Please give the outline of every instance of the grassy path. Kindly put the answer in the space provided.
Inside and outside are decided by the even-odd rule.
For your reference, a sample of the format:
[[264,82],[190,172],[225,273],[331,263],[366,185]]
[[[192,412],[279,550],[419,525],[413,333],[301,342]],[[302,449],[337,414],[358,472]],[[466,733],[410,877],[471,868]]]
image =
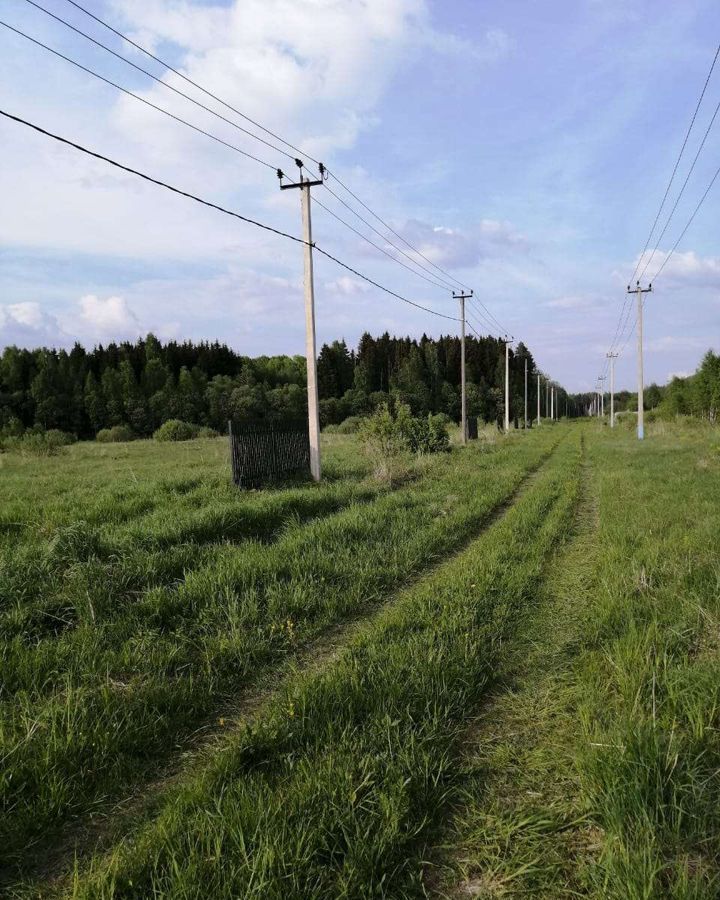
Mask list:
[[597,553],[598,503],[592,472],[586,458],[582,470],[581,490],[571,537],[549,561],[536,607],[502,659],[496,684],[464,738],[462,776],[464,781],[462,795],[430,853],[425,885],[429,896],[454,900],[473,897],[483,900],[500,897],[570,898],[583,893],[583,870],[597,846],[597,833],[586,817],[580,801],[579,779],[573,756],[579,725],[572,667],[580,651],[587,610],[593,599],[593,560]]
[[[88,627],[55,643],[21,655],[22,644],[11,645],[20,675],[38,678],[34,655],[57,679],[58,661],[70,666],[67,687],[51,693],[40,708],[28,690],[4,704],[5,724],[0,716],[0,735],[12,756],[15,779],[1,785],[0,798],[8,806],[2,825],[4,853],[22,847],[14,862],[25,868],[43,849],[32,847],[42,833],[46,845],[51,824],[91,812],[96,804],[154,776],[173,746],[184,747],[212,709],[220,718],[227,699],[288,659],[291,654],[339,622],[368,612],[401,585],[465,544],[550,451],[558,437],[549,435],[488,454],[470,452],[452,458],[416,485],[289,532],[271,548],[249,547],[228,553],[225,564],[191,573],[180,589],[142,597],[101,629]],[[124,673],[130,665],[139,672],[130,682]],[[103,674],[99,687],[93,671]]]
[[[165,796],[206,767],[215,753],[222,751],[228,732],[260,715],[278,693],[286,690],[291,680],[318,672],[332,665],[365,629],[399,598],[393,594],[375,607],[358,611],[358,615],[325,630],[315,639],[291,652],[276,668],[264,673],[252,687],[239,693],[196,729],[187,741],[174,748],[162,765],[161,770],[151,781],[137,785],[136,789],[121,801],[95,808],[90,816],[65,828],[60,840],[45,846],[37,855],[36,870],[26,869],[25,876],[29,884],[58,884],[77,859],[81,861],[121,841],[142,820],[147,820],[162,807]],[[515,490],[492,510],[482,525],[483,532],[493,526],[535,483],[547,462],[547,457],[529,470]],[[466,542],[478,539],[475,532]],[[435,565],[448,564],[445,559]],[[420,578],[430,577],[425,572]]]
[[524,897],[565,898],[583,896],[603,900],[710,900],[720,896],[720,530],[720,445],[713,429],[659,432],[643,445],[626,436],[589,426],[585,490],[572,540],[550,564],[537,613],[503,657],[503,679],[466,738],[465,794],[435,845],[425,888],[434,897]]
[[529,487],[479,540],[404,591],[398,600],[364,626],[344,650],[320,669],[291,677],[249,726],[236,730],[202,770],[167,793],[155,817],[107,855],[101,855],[66,888],[76,897],[212,896],[257,898],[406,896],[419,881],[424,836],[454,785],[453,758],[466,712],[486,689],[500,651],[535,596],[539,575],[549,552],[570,523],[577,490],[577,452],[574,441],[563,444]]

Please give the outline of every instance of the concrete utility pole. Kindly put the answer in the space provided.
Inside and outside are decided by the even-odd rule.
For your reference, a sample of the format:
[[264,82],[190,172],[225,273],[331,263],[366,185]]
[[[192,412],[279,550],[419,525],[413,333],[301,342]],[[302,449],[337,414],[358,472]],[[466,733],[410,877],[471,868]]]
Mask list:
[[554,386],[550,386],[550,415],[551,421],[554,421],[555,415],[554,402],[555,390]]
[[461,419],[462,443],[466,445],[468,432],[467,425],[466,384],[465,341],[465,330],[466,326],[465,309],[465,300],[473,296],[473,290],[468,293],[461,292],[459,293],[453,292],[453,297],[460,301],[461,323]]
[[527,358],[525,358],[524,386],[524,427],[527,431],[528,425],[528,377]]
[[545,401],[546,399],[545,408],[545,415],[546,419],[549,415],[550,409],[550,386],[549,381],[546,380],[546,394]]
[[606,356],[610,361],[610,427],[615,428],[614,399],[614,370],[615,360],[619,354],[616,353],[607,353]]
[[541,411],[540,407],[541,399],[540,378],[540,375],[541,374],[537,373],[537,423],[539,427],[541,424]]
[[507,334],[504,339],[505,347],[505,405],[504,426],[505,434],[509,433],[510,424],[509,409],[510,396],[509,385],[509,349],[512,342],[512,338],[508,339]]
[[304,247],[304,280],[306,339],[306,351],[310,463],[311,474],[315,482],[320,481],[321,476],[319,404],[317,373],[317,359],[314,296],[314,275],[313,270],[311,210],[311,187],[322,185],[325,174],[323,163],[319,164],[320,180],[305,179],[302,173],[303,165],[301,159],[294,160],[300,170],[300,179],[298,183],[283,184],[284,173],[278,168],[277,173],[280,183],[281,190],[300,189]]
[[639,440],[644,440],[644,386],[643,363],[643,295],[652,291],[652,283],[646,289],[642,289],[638,280],[634,289],[628,285],[627,292],[636,294],[637,298],[637,320],[638,342],[637,346],[638,360],[638,405],[637,436]]
[[599,379],[600,385],[600,417],[604,419],[604,384],[605,376],[601,376]]

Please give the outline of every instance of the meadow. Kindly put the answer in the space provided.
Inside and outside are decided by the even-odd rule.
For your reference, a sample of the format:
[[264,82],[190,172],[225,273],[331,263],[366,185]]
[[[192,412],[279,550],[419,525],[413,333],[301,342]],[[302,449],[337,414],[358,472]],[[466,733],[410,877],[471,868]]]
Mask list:
[[229,484],[226,442],[217,439],[174,444],[74,445],[55,458],[0,455],[0,889],[12,897],[361,897],[478,896],[713,897],[719,888],[720,560],[720,440],[710,427],[656,423],[641,446],[629,431],[591,423],[552,424],[417,460],[397,484],[376,480],[354,437],[325,437],[325,480],[241,493]]

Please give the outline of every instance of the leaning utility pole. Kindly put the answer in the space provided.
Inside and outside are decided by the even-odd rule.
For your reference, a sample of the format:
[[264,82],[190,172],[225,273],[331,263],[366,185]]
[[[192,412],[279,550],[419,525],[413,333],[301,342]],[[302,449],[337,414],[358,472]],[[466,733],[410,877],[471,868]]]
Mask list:
[[528,380],[527,357],[525,359],[524,388],[524,427],[526,431],[528,427]]
[[537,423],[539,427],[541,424],[541,409],[540,407],[541,401],[540,374],[537,372]]
[[605,355],[610,361],[610,427],[615,428],[614,399],[614,368],[615,360],[619,354],[610,352]]
[[644,385],[643,362],[643,294],[648,293],[652,291],[652,283],[646,289],[642,289],[638,280],[634,289],[628,285],[627,292],[636,294],[637,298],[638,364],[638,407],[637,436],[639,440],[644,440]]
[[465,329],[466,325],[465,308],[465,300],[473,296],[473,290],[468,293],[461,292],[459,293],[453,292],[453,298],[460,300],[461,322],[461,417],[462,443],[466,444],[468,435],[467,422],[466,389],[465,339]]
[[311,187],[322,185],[325,174],[325,166],[318,164],[321,178],[317,180],[305,179],[302,173],[303,165],[302,160],[296,159],[296,164],[300,170],[300,179],[298,183],[283,184],[284,173],[279,168],[277,172],[281,190],[300,188],[301,194],[301,203],[304,249],[304,281],[306,336],[306,352],[310,465],[312,477],[315,481],[320,481],[321,475],[319,404],[317,373],[317,358],[315,320],[311,214]]
[[509,411],[509,401],[510,397],[509,384],[509,348],[513,338],[508,339],[507,334],[504,339],[505,347],[505,403],[504,426],[505,434],[509,433],[510,424]]

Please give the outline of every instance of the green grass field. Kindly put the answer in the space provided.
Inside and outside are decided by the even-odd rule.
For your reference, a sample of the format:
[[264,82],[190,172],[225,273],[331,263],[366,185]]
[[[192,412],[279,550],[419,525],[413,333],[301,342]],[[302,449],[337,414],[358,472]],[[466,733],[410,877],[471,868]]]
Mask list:
[[627,431],[574,422],[535,429],[418,461],[402,482],[391,487],[375,481],[353,437],[325,438],[325,481],[242,493],[231,487],[224,440],[179,444],[75,445],[59,456],[40,459],[0,454],[0,805],[0,893],[13,897],[252,897],[261,898],[577,896],[710,898],[720,891],[720,439],[713,429],[653,425],[643,446]]

